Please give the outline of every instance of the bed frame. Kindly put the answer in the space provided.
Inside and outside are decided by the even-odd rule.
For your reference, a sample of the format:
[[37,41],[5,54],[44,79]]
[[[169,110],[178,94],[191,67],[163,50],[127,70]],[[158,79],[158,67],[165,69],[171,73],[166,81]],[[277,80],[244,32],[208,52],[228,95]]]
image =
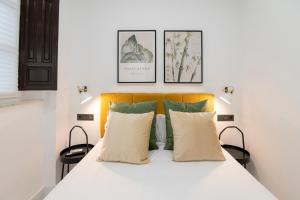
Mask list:
[[157,102],[157,114],[164,114],[164,110],[163,101],[168,100],[180,102],[187,102],[191,103],[207,99],[208,101],[208,110],[213,113],[214,109],[214,95],[207,93],[103,93],[100,97],[101,102],[101,106],[100,129],[100,136],[102,137],[104,136],[106,120],[107,120],[107,115],[109,111],[111,102],[121,102],[134,103],[138,102],[156,100]]

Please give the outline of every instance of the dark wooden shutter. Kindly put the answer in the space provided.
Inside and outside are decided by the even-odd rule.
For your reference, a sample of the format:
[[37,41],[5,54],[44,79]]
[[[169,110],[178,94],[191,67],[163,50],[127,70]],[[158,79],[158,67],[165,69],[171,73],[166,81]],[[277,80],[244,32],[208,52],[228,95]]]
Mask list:
[[20,29],[19,54],[19,90],[57,90],[57,64],[58,42],[58,30],[59,0],[21,0]]

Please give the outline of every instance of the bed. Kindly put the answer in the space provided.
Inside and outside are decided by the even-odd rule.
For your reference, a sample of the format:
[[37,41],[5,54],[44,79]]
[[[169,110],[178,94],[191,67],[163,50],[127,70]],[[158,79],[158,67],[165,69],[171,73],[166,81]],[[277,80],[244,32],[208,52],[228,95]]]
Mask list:
[[[172,200],[187,199],[185,200],[213,199],[266,200],[277,199],[224,150],[223,151],[226,158],[225,162],[212,161],[190,162],[176,162],[172,161],[172,151],[164,150],[162,143],[159,143],[159,150],[150,151],[149,155],[150,163],[143,165],[137,165],[121,163],[105,162],[100,162],[96,161],[103,141],[100,140],[92,150],[49,194],[45,199],[48,200],[62,200],[66,199],[75,200],[81,200],[85,199],[90,200],[96,199],[115,200],[119,199],[142,200]],[[102,94],[101,125],[102,128],[105,123],[106,117],[110,100],[132,102],[154,99],[158,100],[158,113],[164,113],[160,105],[165,98],[181,101],[190,102],[205,98],[211,102],[209,110],[213,110],[213,95],[209,94],[186,94],[182,95],[178,94],[146,94]],[[101,136],[105,133],[101,129]]]

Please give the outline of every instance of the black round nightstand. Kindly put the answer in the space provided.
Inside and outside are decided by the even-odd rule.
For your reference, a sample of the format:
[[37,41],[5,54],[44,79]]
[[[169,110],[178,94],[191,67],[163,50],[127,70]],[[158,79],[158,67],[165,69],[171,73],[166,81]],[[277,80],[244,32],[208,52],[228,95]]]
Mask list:
[[[66,163],[68,166],[68,170],[67,170],[69,173],[69,165],[71,164],[75,164],[81,161],[85,156],[94,146],[94,145],[88,143],[88,136],[85,131],[81,126],[75,126],[70,130],[69,137],[69,147],[68,147],[64,149],[60,152],[60,160],[62,163],[62,168],[61,179],[63,179],[64,175],[64,167]],[[84,144],[79,144],[71,146],[71,136],[72,132],[75,128],[79,128],[82,130],[85,135],[86,139],[86,143]],[[74,152],[70,154],[70,152],[75,151],[74,150],[79,152]]]
[[226,144],[220,145],[230,154],[242,165],[243,165],[245,169],[248,162],[249,164],[250,158],[250,154],[245,148],[244,135],[243,133],[238,127],[234,126],[227,126],[229,127],[225,127],[220,133],[219,136],[219,141],[221,138],[221,136],[224,131],[230,128],[237,129],[241,134],[242,138],[242,142],[243,148],[237,146]]
[[225,144],[224,145],[220,145],[230,154],[242,165],[246,168],[246,164],[250,161],[250,153],[246,150],[244,150],[244,149],[237,146]]

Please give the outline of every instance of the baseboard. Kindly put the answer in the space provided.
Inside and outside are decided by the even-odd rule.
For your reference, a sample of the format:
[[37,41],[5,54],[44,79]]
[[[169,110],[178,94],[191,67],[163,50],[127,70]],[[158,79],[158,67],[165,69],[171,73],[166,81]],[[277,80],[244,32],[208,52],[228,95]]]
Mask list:
[[43,200],[47,195],[47,194],[54,188],[49,186],[47,187],[41,187],[34,195],[33,194],[31,198],[28,199],[30,200]]

